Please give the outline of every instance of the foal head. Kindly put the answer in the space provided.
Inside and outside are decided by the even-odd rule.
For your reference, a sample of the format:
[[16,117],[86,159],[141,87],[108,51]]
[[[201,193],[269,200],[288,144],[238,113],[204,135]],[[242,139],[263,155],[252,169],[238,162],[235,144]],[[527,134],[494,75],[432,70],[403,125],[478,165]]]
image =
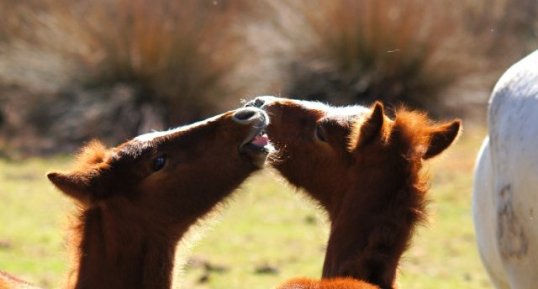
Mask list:
[[127,222],[125,225],[139,224],[158,229],[175,236],[182,233],[188,226],[210,210],[217,203],[230,193],[248,176],[263,165],[267,152],[265,148],[266,140],[261,135],[268,122],[265,112],[255,108],[244,108],[222,114],[197,123],[162,132],[154,132],[139,136],[116,147],[108,149],[95,140],[82,149],[75,169],[66,173],[49,173],[48,177],[60,190],[77,201],[84,210],[103,209]]
[[386,116],[382,105],[378,102],[370,108],[360,106],[332,107],[320,103],[269,97],[258,97],[246,105],[263,108],[271,118],[267,133],[279,154],[270,158],[273,166],[291,183],[304,189],[327,210],[331,223],[331,232],[323,272],[323,277],[353,277],[365,280],[384,288],[391,288],[399,259],[408,244],[414,227],[425,215],[425,194],[427,190],[427,180],[420,172],[423,161],[437,155],[450,146],[460,132],[460,120],[442,124],[433,124],[424,114],[403,109],[396,111],[394,120]]

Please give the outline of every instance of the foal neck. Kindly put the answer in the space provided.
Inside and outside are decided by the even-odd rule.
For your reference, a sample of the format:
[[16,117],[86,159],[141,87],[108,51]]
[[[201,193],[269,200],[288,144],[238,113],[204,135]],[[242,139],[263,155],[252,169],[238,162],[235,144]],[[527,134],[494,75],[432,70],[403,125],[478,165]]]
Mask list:
[[369,160],[365,160],[357,174],[358,182],[336,200],[329,212],[331,223],[331,228],[323,271],[323,278],[340,277],[351,277],[369,282],[384,288],[393,288],[399,259],[408,246],[415,227],[425,216],[425,205],[426,179],[419,174],[422,163],[422,159],[410,159],[406,156],[379,151],[384,157],[383,161],[377,160],[371,160],[375,165],[367,166]]
[[70,274],[67,288],[83,289],[88,288],[116,289],[127,288],[133,289],[154,288],[171,288],[175,248],[179,236],[172,236],[164,232],[160,232],[147,223],[137,223],[132,220],[128,220],[126,215],[122,215],[105,207],[96,207],[83,212],[78,219],[78,224],[75,228],[73,239],[75,247],[75,265]]

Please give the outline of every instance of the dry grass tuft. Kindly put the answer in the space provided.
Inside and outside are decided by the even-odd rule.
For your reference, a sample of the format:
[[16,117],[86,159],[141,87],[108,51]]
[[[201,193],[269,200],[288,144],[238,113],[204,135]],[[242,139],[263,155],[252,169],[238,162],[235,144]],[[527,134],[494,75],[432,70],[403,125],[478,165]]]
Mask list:
[[[0,0],[0,122],[0,148],[16,149],[31,153],[38,153],[70,150],[93,138],[103,139],[107,144],[115,144],[136,135],[154,129],[163,129],[203,118],[238,105],[241,91],[240,81],[235,81],[233,72],[241,61],[241,38],[237,24],[243,11],[249,10],[246,1],[210,0],[97,0],[93,1],[71,0],[24,0],[18,1]],[[7,107],[21,108],[17,112]]]
[[444,1],[396,0],[354,0],[320,1],[302,1],[298,9],[304,16],[304,27],[294,34],[308,37],[308,41],[297,41],[298,58],[289,66],[290,83],[285,94],[296,97],[319,99],[341,104],[360,102],[370,102],[377,98],[392,104],[401,102],[424,108],[436,104],[438,95],[457,79],[478,68],[483,60],[479,55],[481,51],[472,46],[473,39],[467,31],[462,19],[462,8],[457,4]]
[[229,1],[188,0],[174,1],[124,0],[71,1],[67,0],[48,0],[40,4],[40,9],[36,9],[31,1],[24,1],[26,5],[10,5],[21,19],[30,23],[31,28],[11,32],[11,37],[43,50],[60,55],[75,68],[74,79],[88,87],[106,87],[121,83],[131,84],[141,91],[139,101],[160,107],[166,115],[165,120],[168,124],[187,121],[215,112],[218,102],[233,93],[233,88],[224,80],[233,68],[239,56],[235,48],[239,39],[232,29],[234,21],[243,5]]

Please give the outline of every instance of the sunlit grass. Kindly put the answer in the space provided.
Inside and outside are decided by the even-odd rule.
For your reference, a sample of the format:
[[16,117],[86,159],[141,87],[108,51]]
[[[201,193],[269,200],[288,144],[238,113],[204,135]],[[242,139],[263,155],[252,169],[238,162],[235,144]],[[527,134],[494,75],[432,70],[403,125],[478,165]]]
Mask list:
[[69,201],[61,196],[48,182],[45,175],[51,168],[58,169],[64,168],[67,160],[66,158],[58,158],[54,159],[30,159],[23,161],[0,161],[0,268],[4,271],[15,273],[24,279],[49,287],[53,284],[57,284],[58,277],[66,270],[65,265],[68,259],[64,247],[64,235],[62,230],[65,226],[65,216],[71,209]]
[[[251,289],[272,288],[288,278],[295,276],[305,276],[316,277],[320,275],[328,229],[324,216],[313,203],[285,183],[275,172],[268,170],[250,178],[227,204],[199,230],[202,238],[193,244],[192,251],[183,246],[179,248],[191,261],[177,279],[180,288]],[[491,288],[480,262],[476,248],[472,224],[470,206],[472,171],[475,156],[484,133],[483,128],[467,128],[460,141],[443,156],[433,161],[429,168],[433,181],[430,196],[432,201],[430,208],[431,217],[428,225],[419,230],[411,248],[405,255],[400,270],[400,287],[417,289],[446,288],[470,288],[474,289]],[[49,159],[32,159],[14,162],[0,161],[0,270],[6,271],[48,288],[57,288],[66,275],[68,262],[64,241],[66,217],[71,209],[70,202],[50,186],[44,174],[50,170],[63,169],[69,164],[70,158],[53,158]],[[273,272],[265,273],[256,272],[263,269]]]

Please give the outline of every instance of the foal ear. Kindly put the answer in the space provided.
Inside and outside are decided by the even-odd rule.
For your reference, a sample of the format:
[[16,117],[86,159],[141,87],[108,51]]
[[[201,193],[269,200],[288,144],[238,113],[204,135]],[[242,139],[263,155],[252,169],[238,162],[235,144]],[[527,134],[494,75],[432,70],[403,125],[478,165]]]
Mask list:
[[451,145],[458,136],[460,132],[461,128],[461,120],[454,120],[452,122],[434,127],[430,135],[430,142],[428,147],[423,157],[424,159],[428,159],[435,156],[439,154]]
[[358,148],[367,144],[381,137],[382,133],[382,129],[384,121],[384,108],[382,102],[377,102],[373,105],[371,114],[367,118],[361,126],[356,144],[357,149]]
[[89,204],[93,198],[95,194],[96,181],[99,175],[95,170],[91,172],[83,173],[79,172],[69,173],[64,173],[52,172],[47,174],[48,179],[60,190],[65,194],[70,197],[84,204]]
[[107,182],[103,179],[110,175],[108,170],[106,164],[102,164],[106,155],[107,151],[106,147],[99,141],[93,140],[82,148],[77,157],[79,165],[77,169],[69,173],[63,173],[51,172],[46,175],[54,185],[65,194],[83,203],[89,203],[91,200],[104,197],[106,192],[103,185]]

